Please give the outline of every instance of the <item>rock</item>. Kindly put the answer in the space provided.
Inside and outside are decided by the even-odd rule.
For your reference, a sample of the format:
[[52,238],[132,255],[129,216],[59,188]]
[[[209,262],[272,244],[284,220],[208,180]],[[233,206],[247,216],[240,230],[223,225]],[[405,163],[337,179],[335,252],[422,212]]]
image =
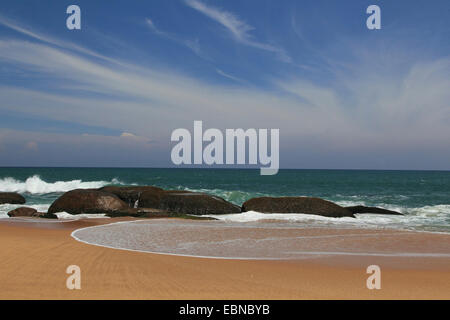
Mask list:
[[65,193],[56,200],[53,203],[48,210],[49,214],[60,212],[67,212],[71,214],[92,213],[113,213],[117,211],[124,210],[130,208],[127,204],[114,194],[94,189],[77,189]]
[[[107,186],[97,190],[114,194],[128,204],[129,208],[124,210],[119,210],[107,215],[116,217],[121,216],[146,217],[171,217],[180,214],[193,214],[197,215],[208,214],[236,213],[240,212],[240,208],[228,202],[221,198],[199,193],[194,193],[189,191],[173,190],[164,190],[160,188],[152,186],[133,186],[129,187]],[[136,201],[138,206],[134,208]]]
[[148,208],[156,208],[159,203],[159,194],[165,190],[157,187],[151,186],[135,186],[125,187],[111,186],[107,186],[97,189],[100,191],[108,192],[116,195],[123,201],[128,204],[129,207],[133,208],[137,200],[138,202],[138,207]]
[[0,204],[23,204],[26,202],[25,198],[21,195],[17,193],[13,192],[0,192]]
[[[52,213],[64,211],[72,214],[87,213],[105,213],[109,216],[114,217],[122,216],[145,217],[171,217],[183,214],[201,215],[206,214],[216,214],[237,213],[241,212],[239,207],[221,198],[201,193],[196,193],[187,191],[173,190],[164,190],[160,188],[151,186],[122,187],[112,186],[86,190],[81,189],[69,191],[56,200],[50,207],[48,212]],[[137,200],[138,208],[133,208]]]
[[140,196],[138,204],[138,208],[159,208],[160,206],[160,202],[161,196],[163,192],[156,192],[146,191],[139,195]]
[[56,219],[58,219],[57,215],[53,214],[54,213],[37,212],[39,218]]
[[209,195],[201,193],[188,192],[172,190],[170,191],[161,193],[159,208],[170,213],[176,213],[196,215],[213,214],[220,214],[239,213],[241,212],[240,207],[233,204],[219,197]]
[[28,207],[20,207],[15,209],[8,212],[8,216],[11,217],[35,217],[44,218],[57,219],[57,216],[53,214],[49,214],[44,212],[38,212],[36,209]]
[[124,210],[120,210],[110,213],[106,214],[107,216],[112,217],[121,217],[125,216],[138,217],[167,217],[171,216],[165,211],[159,209],[149,208],[128,208]]
[[242,211],[255,211],[263,213],[299,213],[319,215],[329,217],[354,217],[353,213],[349,210],[329,201],[318,198],[306,197],[261,197],[257,198],[253,198],[245,202],[242,206]]
[[[212,214],[239,213],[241,208],[226,201],[221,198],[205,194],[187,191],[173,190],[164,190],[160,188],[152,186],[135,186],[127,187],[109,186],[98,189],[99,192],[107,192],[115,195],[128,204],[128,209],[117,210],[107,215],[112,216],[155,217],[172,217],[181,214],[191,214],[195,215]],[[137,200],[137,208],[133,208]],[[141,209],[139,210],[129,210],[131,209]]]
[[20,207],[10,211],[7,213],[9,217],[32,217],[37,216],[37,212],[38,213],[36,209],[28,207]]
[[128,216],[138,218],[177,218],[195,220],[217,220],[219,219],[208,217],[204,217],[185,214],[179,213],[169,213],[163,210],[150,208],[129,208],[129,209],[106,214],[108,216],[113,218],[118,217]]
[[396,215],[403,215],[402,213],[377,207],[356,206],[355,206],[350,206],[352,207],[344,207],[348,210],[355,214],[358,213],[373,213],[377,214]]
[[139,199],[138,207],[147,208],[161,208],[161,197],[164,195],[174,193],[194,193],[190,191],[176,190],[165,190],[161,189],[162,191],[160,192],[156,190],[152,191],[147,190],[143,192],[140,196],[140,201]]

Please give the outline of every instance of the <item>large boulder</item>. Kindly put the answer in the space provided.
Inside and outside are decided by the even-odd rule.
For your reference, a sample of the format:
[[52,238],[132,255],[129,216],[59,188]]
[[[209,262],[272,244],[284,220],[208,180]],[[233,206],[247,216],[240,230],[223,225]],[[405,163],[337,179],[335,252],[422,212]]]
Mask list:
[[255,211],[263,213],[298,213],[318,215],[329,217],[354,217],[352,212],[332,202],[318,198],[306,197],[259,197],[257,198],[253,198],[245,202],[242,206],[242,211]]
[[201,193],[178,191],[173,190],[161,194],[160,197],[159,209],[172,213],[176,213],[196,215],[215,214],[222,214],[239,213],[241,212],[240,207],[233,204],[219,197]]
[[355,214],[360,213],[372,213],[376,214],[395,215],[403,215],[403,214],[399,212],[381,208],[377,207],[356,206],[355,206],[350,206],[352,207],[344,207],[348,210]]
[[35,217],[44,218],[57,219],[56,215],[43,212],[38,212],[36,209],[28,207],[20,207],[15,209],[8,212],[8,216],[11,217]]
[[131,186],[127,187],[117,186],[106,186],[98,189],[98,190],[115,194],[122,200],[127,203],[130,208],[134,208],[137,203],[137,208],[160,208],[160,203],[161,195],[164,193],[180,192],[180,190],[165,190],[161,188],[152,186]]
[[52,213],[65,211],[72,214],[89,213],[105,213],[112,217],[124,216],[143,217],[155,217],[178,216],[182,214],[194,215],[215,214],[240,213],[240,207],[228,202],[222,198],[201,193],[196,193],[187,191],[173,190],[164,190],[157,187],[147,186],[125,187],[110,186],[97,189],[80,189],[70,191],[64,194],[53,203],[47,212]]
[[71,214],[92,213],[112,213],[129,208],[127,204],[114,194],[94,189],[76,189],[65,193],[56,200],[53,203],[48,210],[48,213],[66,212]]
[[107,186],[97,189],[100,191],[108,192],[116,195],[123,201],[128,204],[129,207],[133,208],[137,202],[138,207],[146,208],[148,207],[152,208],[156,208],[159,202],[159,194],[165,190],[157,187],[151,186],[133,186],[127,187],[111,186]]
[[187,191],[173,190],[164,190],[160,188],[152,186],[132,186],[128,187],[110,186],[106,186],[97,190],[114,194],[127,203],[129,208],[124,210],[119,210],[108,215],[113,216],[154,217],[173,216],[179,214],[191,214],[195,215],[212,214],[239,213],[241,208],[228,202],[221,198],[205,194]]
[[17,193],[13,192],[0,192],[0,204],[23,204],[26,202],[25,198],[21,195]]
[[160,192],[156,190],[154,191],[146,191],[141,194],[139,199],[138,206],[140,208],[162,208],[161,205],[161,199],[163,195],[166,195],[174,193],[180,193],[189,194],[194,193],[190,191],[178,190],[163,190]]
[[155,190],[156,191],[145,191],[142,193],[140,195],[138,203],[138,208],[159,208],[160,206],[160,202],[161,196],[164,192],[164,190],[160,192]]

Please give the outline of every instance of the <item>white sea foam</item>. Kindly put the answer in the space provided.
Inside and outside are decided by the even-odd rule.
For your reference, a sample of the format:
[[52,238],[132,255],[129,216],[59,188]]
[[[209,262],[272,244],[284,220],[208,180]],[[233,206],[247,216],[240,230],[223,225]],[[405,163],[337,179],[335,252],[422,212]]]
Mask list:
[[110,181],[87,181],[77,180],[49,182],[43,180],[37,175],[29,177],[24,181],[17,180],[11,177],[8,177],[0,179],[0,192],[14,192],[36,194],[40,194],[60,192],[66,192],[75,189],[81,189],[98,188],[110,184],[122,184],[119,180],[113,179]]
[[[10,211],[20,207],[25,206],[30,207],[35,209],[39,212],[47,212],[50,205],[46,204],[32,204],[28,205],[28,204],[24,205],[20,204],[2,204],[0,207],[0,218],[8,218],[10,217],[6,214]],[[81,214],[73,215],[69,213],[65,212],[54,213],[60,220],[75,220],[82,219],[105,218],[110,218],[103,214]]]
[[110,218],[104,214],[81,214],[73,215],[69,213],[65,212],[54,213],[57,215],[58,219],[66,219],[73,220],[86,219],[105,218]]
[[325,217],[317,215],[304,214],[300,213],[269,213],[271,214],[250,211],[237,214],[215,215],[206,215],[209,217],[228,222],[252,222],[270,220],[283,221],[300,225],[307,227],[347,227],[385,229],[383,228],[394,229],[417,230],[443,232],[450,233],[450,205],[438,205],[434,206],[428,206],[416,208],[390,208],[405,213],[404,215],[361,214],[357,214],[355,218],[348,217],[338,218]]
[[300,222],[317,221],[334,222],[338,220],[342,222],[352,222],[356,219],[350,217],[338,218],[331,218],[315,215],[306,214],[298,213],[270,213],[270,214],[253,211],[246,212],[234,214],[216,215],[206,215],[206,217],[211,217],[215,218],[219,220],[230,222],[251,222],[265,220],[276,220],[285,221]]

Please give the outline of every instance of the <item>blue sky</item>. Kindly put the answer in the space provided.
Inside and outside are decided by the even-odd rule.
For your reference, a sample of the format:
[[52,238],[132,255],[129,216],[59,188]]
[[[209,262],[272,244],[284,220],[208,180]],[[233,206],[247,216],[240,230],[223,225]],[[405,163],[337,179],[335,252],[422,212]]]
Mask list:
[[[193,120],[203,120],[204,128],[280,128],[280,167],[297,168],[450,169],[450,29],[448,1],[291,1],[221,0],[124,1],[6,1],[0,2],[0,166],[170,166],[171,132],[178,127],[192,130]],[[66,27],[66,7],[71,4],[79,4],[82,14],[82,30],[69,31]],[[367,30],[365,9],[372,4],[381,6],[382,30]]]

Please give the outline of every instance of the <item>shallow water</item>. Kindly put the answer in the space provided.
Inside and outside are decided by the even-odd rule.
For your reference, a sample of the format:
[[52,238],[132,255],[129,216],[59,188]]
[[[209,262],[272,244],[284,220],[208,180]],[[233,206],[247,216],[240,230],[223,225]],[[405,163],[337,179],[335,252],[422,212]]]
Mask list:
[[91,244],[120,249],[176,255],[215,258],[250,259],[300,259],[336,255],[387,256],[418,257],[450,257],[449,235],[425,234],[427,240],[431,237],[440,237],[441,241],[423,241],[424,237],[417,237],[417,233],[388,230],[377,231],[340,228],[340,229],[316,229],[296,224],[292,225],[277,221],[236,223],[236,222],[179,220],[167,219],[154,219],[129,222],[121,222],[75,230],[71,235],[77,240]]

